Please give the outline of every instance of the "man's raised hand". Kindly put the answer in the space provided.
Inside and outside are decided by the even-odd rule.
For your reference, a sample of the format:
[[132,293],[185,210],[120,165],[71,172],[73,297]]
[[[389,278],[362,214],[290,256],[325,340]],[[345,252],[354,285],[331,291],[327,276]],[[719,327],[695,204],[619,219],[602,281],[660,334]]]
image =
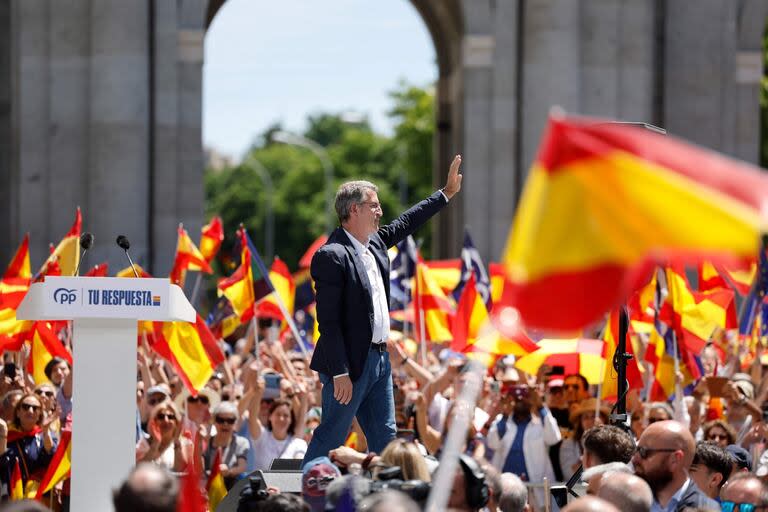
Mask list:
[[461,155],[456,155],[451,164],[445,187],[443,188],[443,192],[449,200],[460,190],[463,176],[458,172],[462,161]]

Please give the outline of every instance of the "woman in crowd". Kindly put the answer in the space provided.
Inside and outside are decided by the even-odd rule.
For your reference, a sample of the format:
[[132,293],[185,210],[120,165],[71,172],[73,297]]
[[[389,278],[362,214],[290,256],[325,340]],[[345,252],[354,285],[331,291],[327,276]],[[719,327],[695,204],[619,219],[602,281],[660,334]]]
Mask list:
[[567,481],[579,467],[581,463],[581,455],[582,451],[581,438],[586,431],[596,425],[607,423],[610,409],[604,405],[600,407],[600,411],[597,415],[598,403],[595,398],[590,398],[580,402],[578,406],[570,415],[570,422],[573,429],[573,435],[563,441],[559,451],[559,460],[563,473],[563,478]]
[[404,439],[395,439],[388,444],[383,451],[380,458],[380,464],[387,466],[396,466],[401,468],[402,476],[402,480],[418,480],[429,482],[431,478],[426,462],[417,445]]
[[28,486],[30,480],[40,483],[55,451],[57,442],[53,435],[51,426],[57,416],[53,411],[46,413],[42,399],[33,393],[23,395],[15,407],[12,423],[8,425],[0,419],[0,480],[4,484],[8,485],[17,460],[20,468],[24,489],[31,492],[36,489],[36,485]]
[[273,459],[280,458],[288,458],[299,459],[303,458],[307,448],[307,443],[300,437],[295,437],[296,417],[291,402],[284,399],[275,399],[269,407],[265,426],[259,418],[259,410],[265,386],[264,378],[258,376],[250,405],[249,424],[255,458],[255,469],[268,469]]
[[147,426],[148,434],[148,439],[141,439],[137,446],[137,462],[153,462],[175,472],[181,472],[185,470],[192,456],[192,442],[186,437],[181,435],[183,418],[175,404],[168,399],[157,405],[151,410]]
[[222,402],[213,410],[213,417],[216,428],[216,434],[210,438],[208,445],[203,455],[205,471],[211,472],[217,451],[221,450],[220,468],[227,490],[231,488],[238,476],[247,470],[247,460],[250,444],[248,440],[238,435],[234,431],[239,418],[237,407],[231,402]]
[[709,442],[713,442],[724,448],[731,444],[735,444],[736,440],[736,432],[730,424],[722,420],[713,420],[708,422],[703,426],[704,440]]

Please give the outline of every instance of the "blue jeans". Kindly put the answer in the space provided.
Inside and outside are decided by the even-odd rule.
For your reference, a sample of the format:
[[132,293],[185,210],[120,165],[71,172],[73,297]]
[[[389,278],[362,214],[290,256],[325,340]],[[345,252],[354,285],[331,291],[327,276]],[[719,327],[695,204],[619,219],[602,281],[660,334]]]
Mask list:
[[396,430],[391,370],[388,352],[370,351],[362,374],[358,380],[353,383],[353,393],[351,401],[346,405],[342,405],[334,398],[332,378],[320,372],[319,376],[323,385],[322,394],[322,414],[321,423],[315,430],[304,459],[303,464],[315,458],[328,455],[329,451],[344,444],[355,415],[367,439],[369,451],[381,453],[388,443],[396,438]]

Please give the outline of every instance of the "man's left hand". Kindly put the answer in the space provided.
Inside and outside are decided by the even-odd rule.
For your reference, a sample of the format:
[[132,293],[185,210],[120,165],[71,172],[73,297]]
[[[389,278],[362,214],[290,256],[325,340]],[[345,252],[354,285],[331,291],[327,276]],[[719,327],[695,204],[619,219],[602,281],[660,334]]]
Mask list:
[[442,190],[446,197],[450,200],[454,195],[460,191],[463,176],[458,172],[462,161],[461,155],[456,155],[452,161],[445,186]]

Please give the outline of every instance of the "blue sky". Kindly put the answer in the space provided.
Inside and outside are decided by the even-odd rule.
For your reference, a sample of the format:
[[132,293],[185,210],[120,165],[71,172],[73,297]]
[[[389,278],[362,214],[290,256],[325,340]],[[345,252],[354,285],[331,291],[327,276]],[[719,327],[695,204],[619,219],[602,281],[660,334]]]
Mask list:
[[305,127],[306,116],[311,113],[352,111],[367,114],[375,130],[382,133],[392,133],[386,113],[390,105],[387,93],[402,79],[421,86],[433,83],[437,75],[434,46],[424,23],[408,0],[281,0],[277,2],[262,0],[227,0],[210,27],[205,42],[203,121],[203,144],[231,156],[240,157],[256,135],[276,121],[282,121],[285,129],[299,131]]

